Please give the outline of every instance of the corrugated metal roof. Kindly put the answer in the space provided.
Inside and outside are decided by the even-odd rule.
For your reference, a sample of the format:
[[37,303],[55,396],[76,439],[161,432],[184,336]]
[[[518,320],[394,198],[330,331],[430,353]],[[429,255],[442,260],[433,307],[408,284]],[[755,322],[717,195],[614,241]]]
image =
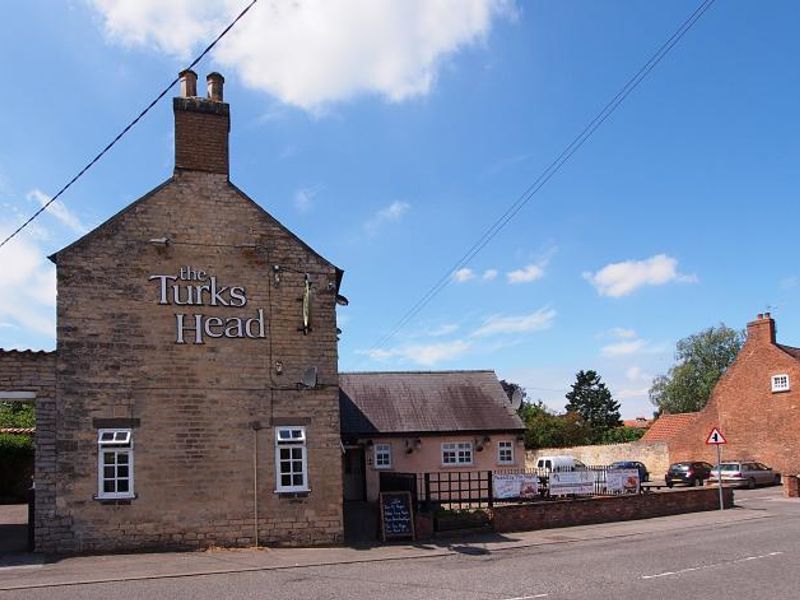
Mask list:
[[445,371],[441,372],[397,372],[341,373],[339,377],[340,392],[341,430],[344,435],[406,433],[519,430],[525,429],[523,423],[512,409],[509,400],[493,371]]
[[644,441],[668,441],[677,434],[681,432],[697,418],[700,412],[692,412],[690,413],[663,414],[655,420],[641,439]]

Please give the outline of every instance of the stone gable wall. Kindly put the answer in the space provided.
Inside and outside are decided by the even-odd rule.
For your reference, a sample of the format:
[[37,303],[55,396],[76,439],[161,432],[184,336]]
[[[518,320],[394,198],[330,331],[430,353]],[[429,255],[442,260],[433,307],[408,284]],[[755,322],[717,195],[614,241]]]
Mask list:
[[[74,552],[222,545],[252,545],[255,541],[254,512],[258,503],[260,544],[331,544],[342,540],[342,505],[335,300],[337,271],[230,185],[225,175],[185,170],[72,247],[58,254],[57,464],[56,503],[47,527],[39,530],[40,550]],[[135,500],[111,502],[97,501],[97,428],[108,422],[134,423]],[[159,281],[148,280],[152,275],[175,275],[186,265],[217,277],[219,286],[244,286],[248,303],[244,307],[159,305]],[[276,494],[274,425],[301,425],[307,427],[310,493],[297,497]],[[255,318],[259,309],[264,313],[266,338],[206,338],[204,344],[176,343],[176,314]],[[306,272],[311,282],[311,332],[302,333],[302,303]],[[306,390],[299,384],[307,368],[318,367],[318,387]],[[164,236],[170,240],[167,246],[148,242]],[[254,466],[259,478],[254,496]]]

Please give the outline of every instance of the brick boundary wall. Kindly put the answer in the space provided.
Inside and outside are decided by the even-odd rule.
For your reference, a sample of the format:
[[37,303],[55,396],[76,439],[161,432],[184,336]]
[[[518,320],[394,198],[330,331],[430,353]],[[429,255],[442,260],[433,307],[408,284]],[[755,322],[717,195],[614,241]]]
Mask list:
[[[664,493],[653,493],[630,496],[619,496],[568,500],[511,506],[496,507],[492,511],[492,522],[495,532],[502,533],[594,524],[665,516],[719,509],[718,488],[703,488]],[[734,496],[731,488],[723,488],[724,508],[732,508]]]

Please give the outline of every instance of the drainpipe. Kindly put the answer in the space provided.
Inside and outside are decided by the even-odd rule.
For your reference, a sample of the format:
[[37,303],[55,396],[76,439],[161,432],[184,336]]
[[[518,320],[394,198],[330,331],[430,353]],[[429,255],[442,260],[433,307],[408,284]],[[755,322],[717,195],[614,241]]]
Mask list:
[[261,424],[257,421],[254,421],[250,424],[253,430],[253,472],[254,478],[253,495],[254,517],[254,544],[255,548],[259,548],[259,529],[258,520],[259,516],[258,507],[258,432],[261,428]]

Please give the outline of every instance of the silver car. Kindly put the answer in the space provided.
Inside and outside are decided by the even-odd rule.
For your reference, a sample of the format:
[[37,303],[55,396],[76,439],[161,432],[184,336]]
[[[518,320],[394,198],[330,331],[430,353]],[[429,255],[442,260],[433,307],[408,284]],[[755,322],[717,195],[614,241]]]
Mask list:
[[780,483],[780,475],[776,473],[770,468],[761,463],[755,462],[725,462],[718,466],[714,466],[711,472],[711,476],[708,482],[716,482],[720,465],[721,467],[721,476],[723,484],[734,484],[744,486],[751,489],[759,485],[771,485]]

